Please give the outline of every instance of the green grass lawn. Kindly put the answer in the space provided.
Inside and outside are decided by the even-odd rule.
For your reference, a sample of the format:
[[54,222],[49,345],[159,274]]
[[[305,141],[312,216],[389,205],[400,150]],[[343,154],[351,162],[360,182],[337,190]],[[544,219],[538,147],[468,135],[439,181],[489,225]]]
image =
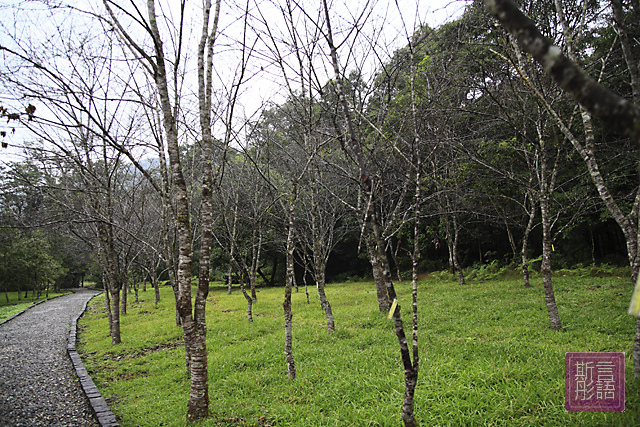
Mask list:
[[[0,293],[0,321],[7,319],[15,314],[20,312],[26,309],[37,301],[49,299],[69,293],[68,291],[62,292],[49,292],[49,297],[47,298],[44,293],[33,302],[32,299],[31,291],[29,291],[27,298],[24,298],[24,293],[20,293],[20,300],[18,297],[18,292],[9,292],[6,294],[4,292]],[[6,300],[6,295],[9,297],[9,301]]]
[[[419,283],[420,371],[415,404],[416,417],[423,426],[502,425],[571,426],[640,425],[640,383],[633,378],[632,350],[636,319],[626,314],[632,290],[627,277],[595,277],[566,274],[553,278],[563,331],[550,330],[540,279],[533,279],[532,288],[524,289],[520,280],[473,281],[463,288],[447,277],[427,278]],[[308,306],[303,292],[293,295],[294,353],[298,375],[296,381],[288,381],[284,356],[283,288],[260,289],[254,309],[254,324],[246,322],[246,301],[238,289],[230,297],[223,287],[213,287],[207,305],[211,415],[201,426],[399,426],[404,381],[400,353],[392,322],[378,312],[374,284],[360,282],[328,285],[327,290],[336,321],[336,332],[326,332],[324,314],[314,293]],[[170,287],[163,287],[160,307],[153,307],[153,292],[141,293],[141,304],[132,304],[122,320],[122,345],[111,346],[103,297],[96,297],[81,322],[81,346],[86,366],[123,426],[184,426],[189,385],[185,371],[181,329],[175,326],[173,299]],[[575,351],[613,351],[626,353],[626,411],[622,413],[567,413],[564,409],[564,354]],[[410,286],[406,283],[397,284],[406,327],[410,321]]]

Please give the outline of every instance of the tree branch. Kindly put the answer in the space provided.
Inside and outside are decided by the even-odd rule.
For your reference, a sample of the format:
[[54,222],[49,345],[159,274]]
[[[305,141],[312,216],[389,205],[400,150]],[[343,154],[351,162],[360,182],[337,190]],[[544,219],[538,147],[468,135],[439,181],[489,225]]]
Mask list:
[[498,19],[504,28],[516,38],[521,47],[539,62],[556,83],[566,91],[579,103],[590,112],[601,119],[613,129],[631,138],[640,150],[640,107],[632,103],[601,85],[589,76],[572,61],[561,53],[561,49],[541,34],[532,20],[525,15],[509,0],[483,0],[487,10]]

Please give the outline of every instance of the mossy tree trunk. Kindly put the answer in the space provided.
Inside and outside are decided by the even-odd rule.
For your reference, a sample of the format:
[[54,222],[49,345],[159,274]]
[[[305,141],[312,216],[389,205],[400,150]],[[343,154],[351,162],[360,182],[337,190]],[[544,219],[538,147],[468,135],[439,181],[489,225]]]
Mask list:
[[372,268],[373,275],[376,291],[379,311],[384,313],[389,312],[390,304],[382,271],[381,261],[379,260],[377,251],[374,250],[374,244],[370,242],[370,239],[365,237],[366,246]]
[[[551,329],[556,330],[560,330],[562,326],[557,307],[552,282],[552,278],[551,255],[552,251],[551,216],[551,207],[553,194],[559,165],[559,161],[562,153],[561,143],[548,140],[545,141],[543,134],[545,125],[541,123],[542,118],[537,122],[538,136],[538,144],[537,148],[540,158],[538,174],[539,188],[539,198],[543,235],[541,272],[543,281],[545,302],[547,307]],[[556,147],[556,154],[553,166],[550,167],[548,153],[550,145]]]
[[291,184],[291,189],[289,198],[288,215],[286,250],[286,264],[285,293],[283,305],[285,325],[285,334],[284,349],[288,375],[291,380],[295,379],[296,375],[296,371],[292,345],[293,334],[292,317],[292,303],[291,299],[295,273],[294,268],[294,258],[295,210],[297,198],[297,181],[293,180]]
[[525,200],[525,207],[527,200],[529,201],[528,222],[523,235],[521,251],[524,287],[530,287],[529,264],[527,251],[528,249],[529,237],[534,225],[536,206],[535,198],[532,191],[528,190]]
[[[337,51],[333,39],[330,16],[327,1],[323,0],[323,4],[326,30],[325,36],[329,47],[335,78],[335,87],[346,123],[347,131],[348,145],[357,164],[360,175],[360,183],[368,201],[367,216],[367,225],[375,245],[375,251],[381,267],[389,301],[398,301],[390,270],[388,258],[385,252],[385,245],[376,210],[377,201],[373,189],[373,180],[366,169],[359,140],[356,134],[349,106],[346,98],[341,74],[338,62]],[[405,374],[405,397],[401,414],[405,427],[414,427],[418,425],[413,413],[413,396],[417,382],[417,357],[415,357],[416,366],[413,365],[402,321],[400,304],[397,304],[392,316],[399,345]],[[417,340],[417,301],[414,306],[414,336]],[[414,341],[414,356],[417,356],[417,342]]]
[[[142,25],[153,44],[153,54],[148,54],[142,46],[137,44],[113,12],[112,7],[115,3],[108,0],[103,1],[115,28],[128,48],[132,50],[143,66],[154,79],[162,115],[162,121],[166,137],[166,148],[169,160],[173,199],[175,203],[174,218],[178,247],[176,282],[177,290],[176,306],[183,332],[190,376],[190,393],[187,410],[187,417],[191,422],[206,417],[208,413],[209,398],[208,393],[208,372],[207,365],[205,311],[208,288],[208,264],[205,258],[207,272],[199,283],[194,308],[192,304],[191,289],[191,271],[193,254],[189,197],[181,163],[176,116],[179,109],[176,100],[173,106],[170,94],[163,43],[157,23],[155,4],[154,0],[147,0],[147,21]],[[206,99],[207,94],[211,94],[211,87],[202,87],[206,80],[211,81],[212,45],[215,39],[220,2],[216,3],[216,12],[213,21],[213,30],[209,34],[211,1],[205,1],[203,9],[203,28],[198,54],[200,116],[203,129],[203,140],[207,137],[206,129],[211,129],[210,116],[202,117],[203,114],[210,114],[210,103]],[[176,81],[180,64],[179,49],[175,60],[171,62]],[[205,201],[210,197],[210,186],[204,190]],[[208,56],[206,67],[204,63],[205,47]],[[210,166],[211,159],[205,158],[203,163]],[[205,249],[210,243],[204,242],[202,245]]]

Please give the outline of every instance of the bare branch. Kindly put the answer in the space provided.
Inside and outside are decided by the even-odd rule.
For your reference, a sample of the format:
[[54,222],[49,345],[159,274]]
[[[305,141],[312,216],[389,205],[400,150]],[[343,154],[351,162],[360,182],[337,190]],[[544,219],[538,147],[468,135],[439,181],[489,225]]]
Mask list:
[[533,21],[525,15],[509,0],[484,0],[485,6],[501,23],[506,30],[515,37],[522,48],[536,59],[550,76],[579,103],[593,114],[606,122],[609,126],[631,138],[640,150],[640,107],[625,99],[598,83],[567,57],[561,53],[561,49],[541,34]]

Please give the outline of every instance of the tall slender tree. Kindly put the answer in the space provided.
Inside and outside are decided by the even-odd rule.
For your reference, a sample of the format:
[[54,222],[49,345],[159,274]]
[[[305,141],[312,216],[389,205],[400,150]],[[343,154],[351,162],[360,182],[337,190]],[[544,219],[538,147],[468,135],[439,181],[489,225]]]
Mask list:
[[336,90],[344,119],[346,123],[348,146],[357,163],[360,175],[360,181],[368,200],[366,212],[368,225],[374,239],[379,258],[382,262],[382,269],[389,298],[393,302],[391,315],[392,315],[401,352],[401,356],[405,372],[405,397],[410,393],[411,401],[405,400],[402,410],[402,417],[405,427],[417,426],[417,422],[413,413],[413,407],[411,403],[413,398],[412,389],[417,378],[417,359],[415,367],[412,362],[395,289],[391,276],[388,258],[385,252],[385,245],[383,241],[381,229],[377,217],[375,207],[377,201],[373,192],[372,178],[369,174],[365,165],[360,144],[354,126],[351,110],[345,94],[343,78],[339,64],[336,46],[334,42],[330,16],[327,1],[323,0],[323,6],[326,29],[325,36],[331,58],[334,74]]

